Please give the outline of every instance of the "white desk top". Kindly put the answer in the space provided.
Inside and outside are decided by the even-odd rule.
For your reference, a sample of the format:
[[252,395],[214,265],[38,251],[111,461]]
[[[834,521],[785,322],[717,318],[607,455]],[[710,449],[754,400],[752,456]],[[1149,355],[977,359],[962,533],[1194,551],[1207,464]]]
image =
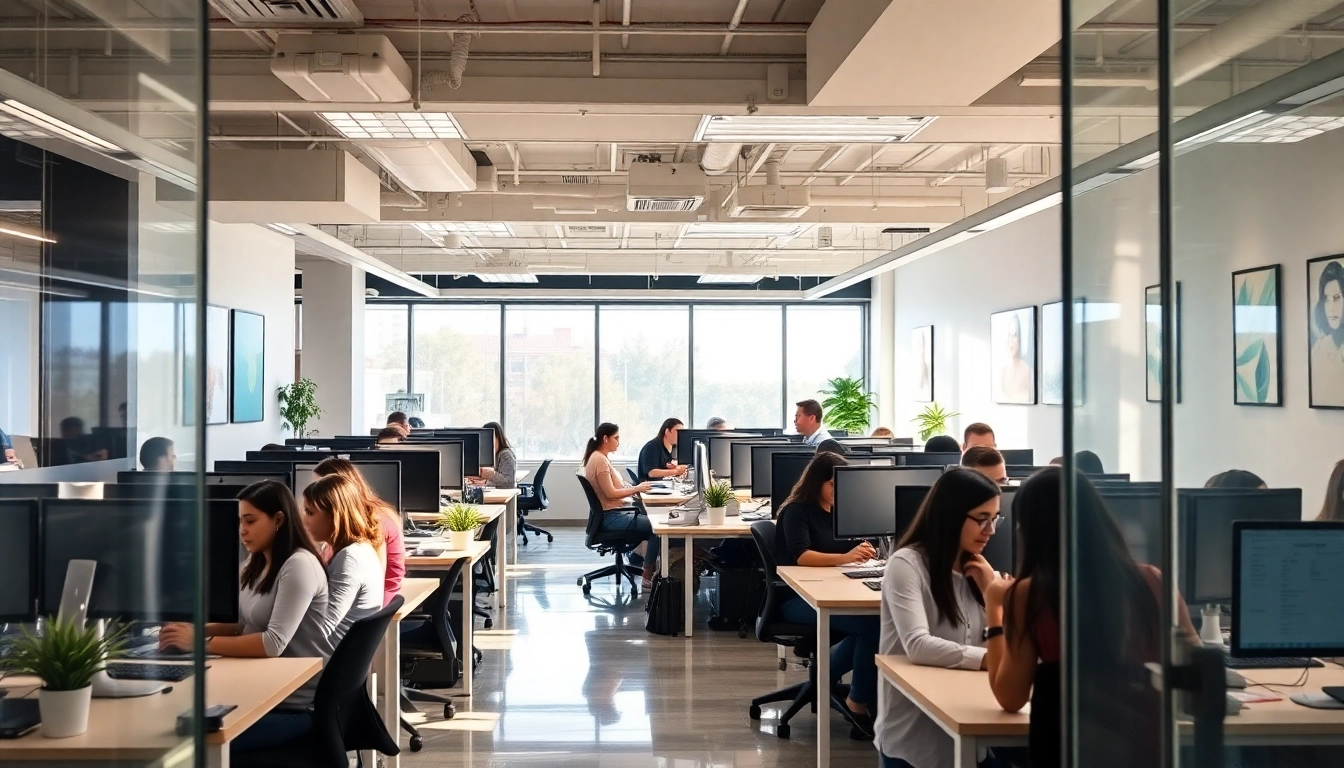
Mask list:
[[852,579],[844,575],[845,569],[833,567],[781,566],[777,570],[779,576],[803,599],[814,608],[822,608],[870,613],[875,613],[880,609],[881,593],[870,589],[859,579]]
[[655,535],[678,537],[706,537],[719,538],[751,536],[750,526],[752,521],[744,521],[738,516],[726,517],[724,525],[712,526],[707,523],[707,513],[701,512],[699,516],[699,526],[670,526],[666,524],[668,512],[650,511],[648,516]]

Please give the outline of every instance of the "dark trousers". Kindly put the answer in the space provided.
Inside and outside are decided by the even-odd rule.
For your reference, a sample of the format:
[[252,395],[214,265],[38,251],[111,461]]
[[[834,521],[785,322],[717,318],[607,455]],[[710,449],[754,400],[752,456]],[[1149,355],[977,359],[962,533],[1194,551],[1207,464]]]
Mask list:
[[[848,635],[845,639],[831,648],[831,672],[832,682],[852,671],[849,698],[870,708],[876,707],[877,675],[875,658],[880,636],[880,622],[878,616],[860,616],[838,615],[831,617],[831,629]],[[800,598],[793,598],[783,604],[780,609],[781,615],[786,622],[800,624],[815,624],[817,620],[815,610]]]

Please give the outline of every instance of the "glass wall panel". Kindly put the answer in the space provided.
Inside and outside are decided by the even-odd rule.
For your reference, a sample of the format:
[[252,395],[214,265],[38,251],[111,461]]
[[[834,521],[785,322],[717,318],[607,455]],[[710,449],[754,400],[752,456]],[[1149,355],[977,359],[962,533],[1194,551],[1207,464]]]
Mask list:
[[594,409],[595,379],[595,308],[591,306],[512,306],[505,309],[505,356],[506,418],[510,437],[521,459],[579,459],[596,426]]
[[827,396],[821,391],[828,388],[828,381],[838,377],[859,378],[864,377],[864,350],[866,346],[864,308],[856,306],[788,306],[786,310],[787,336],[787,394],[784,411],[784,423],[791,425],[796,403],[807,398],[823,402]]
[[742,306],[722,307],[701,305],[694,308],[694,353],[693,376],[695,425],[702,426],[712,417],[723,417],[734,427],[779,427],[787,423],[782,420],[783,378],[782,341],[782,306]]
[[480,306],[447,306],[417,305],[414,309],[414,351],[415,369],[412,391],[426,395],[426,426],[477,426],[500,419],[500,361],[501,309],[498,305]]
[[364,385],[365,409],[369,428],[382,427],[387,423],[386,395],[406,392],[408,384],[408,367],[409,307],[405,305],[388,306],[367,306],[365,314],[365,380]]
[[601,386],[600,420],[619,424],[628,451],[632,453],[647,440],[654,438],[662,421],[669,417],[689,420],[688,404],[689,392],[688,368],[689,309],[683,307],[604,306],[600,308],[599,345]]

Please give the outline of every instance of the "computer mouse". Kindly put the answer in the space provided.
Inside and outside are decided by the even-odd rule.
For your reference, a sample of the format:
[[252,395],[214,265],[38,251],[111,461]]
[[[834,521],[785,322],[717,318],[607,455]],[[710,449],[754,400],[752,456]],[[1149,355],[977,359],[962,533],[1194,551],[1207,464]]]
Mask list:
[[1245,689],[1247,686],[1247,680],[1235,670],[1230,669],[1226,669],[1226,687],[1230,689]]

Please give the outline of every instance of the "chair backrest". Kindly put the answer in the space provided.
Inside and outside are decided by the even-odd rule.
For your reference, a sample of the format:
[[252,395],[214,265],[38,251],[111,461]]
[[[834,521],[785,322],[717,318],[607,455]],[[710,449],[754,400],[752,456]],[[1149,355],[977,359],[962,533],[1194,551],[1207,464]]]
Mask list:
[[777,563],[774,550],[776,535],[776,525],[774,521],[763,520],[752,523],[750,528],[760,561],[765,571],[766,594],[756,624],[756,634],[759,641],[776,643],[776,635],[772,630],[786,624],[779,612],[780,607],[789,599],[793,597],[793,592],[782,582],[777,573]]
[[314,697],[314,743],[319,764],[336,768],[344,768],[348,763],[348,751],[373,750],[391,756],[400,753],[397,744],[387,731],[367,691],[367,680],[373,660],[382,639],[396,612],[405,602],[399,594],[384,608],[353,623],[326,663]]
[[631,481],[632,485],[639,485],[641,481],[640,480],[636,471],[634,468],[627,467],[626,470],[627,474]]
[[582,488],[589,505],[589,513],[585,531],[586,535],[586,546],[593,547],[595,539],[601,528],[605,513],[594,489],[588,479],[581,474],[575,475]]
[[544,487],[544,483],[547,472],[552,462],[552,459],[546,459],[539,467],[533,481],[534,494],[540,509],[545,510],[548,506],[548,499]]

